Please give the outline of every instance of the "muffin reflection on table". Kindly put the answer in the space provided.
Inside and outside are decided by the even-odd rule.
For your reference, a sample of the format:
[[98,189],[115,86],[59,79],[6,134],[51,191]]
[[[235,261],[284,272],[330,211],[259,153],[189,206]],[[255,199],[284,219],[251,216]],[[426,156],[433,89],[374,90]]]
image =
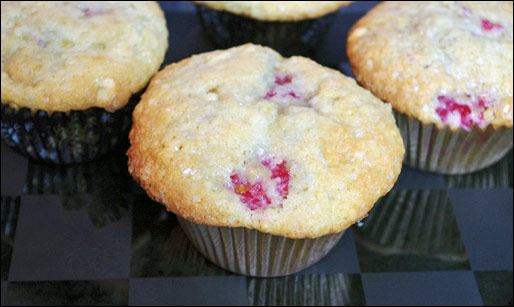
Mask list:
[[134,94],[142,90],[163,61],[168,42],[168,35],[164,15],[156,2],[2,2],[1,52],[1,103],[2,107],[1,130],[2,139],[10,146],[30,158],[61,164],[68,164],[92,160],[111,150],[125,138],[130,124],[131,113],[136,102]]
[[161,206],[157,206],[145,196],[142,195],[135,198],[134,209],[134,218],[132,242],[131,271],[131,277],[145,277],[188,276],[218,276],[229,275],[230,273],[215,265],[202,256],[187,237],[181,228],[176,218],[173,214],[168,212]]
[[400,171],[404,151],[400,135],[389,106],[355,84],[354,80],[305,58],[295,57],[285,59],[269,48],[248,44],[234,48],[201,54],[168,66],[153,79],[134,112],[128,155],[130,172],[151,197],[179,216],[179,221],[192,242],[208,259],[231,271],[256,276],[274,276],[292,274],[318,261],[337,243],[345,229],[366,215],[376,200],[391,189]]
[[221,48],[233,47],[246,43],[260,44],[272,48],[285,56],[296,55],[305,55],[314,50],[322,41],[336,17],[337,10],[351,3],[353,1],[303,1],[299,2],[289,1],[193,1],[196,5],[199,18],[208,37],[216,47]]
[[284,306],[349,306],[364,305],[365,303],[361,283],[358,276],[338,274],[330,275],[321,274],[319,275],[300,275],[272,278],[261,278],[249,277],[247,280],[248,294],[251,306],[269,306],[273,305]]
[[13,249],[14,245],[14,241],[20,206],[21,197],[2,196],[0,201],[1,207],[1,270],[1,278],[2,282],[7,280],[11,259]]
[[513,6],[511,1],[499,2],[386,2],[378,5],[357,22],[348,33],[347,50],[352,69],[359,83],[392,106],[406,146],[405,164],[419,169],[448,174],[459,174],[472,172],[486,167],[499,160],[513,147]]
[[452,211],[451,205],[445,192],[426,190],[393,190],[383,198],[377,204],[366,218],[358,224],[354,231],[354,235],[357,242],[382,255],[414,255],[442,260],[448,262],[464,262],[468,260],[460,235],[456,219]]
[[126,170],[126,160],[116,155],[110,155],[101,159],[85,163],[64,166],[44,163],[36,161],[29,161],[24,189],[25,194],[59,194],[64,209],[74,211],[83,208],[87,208],[89,218],[95,226],[102,227],[115,222],[128,213],[129,206],[125,194],[133,187],[131,179]]

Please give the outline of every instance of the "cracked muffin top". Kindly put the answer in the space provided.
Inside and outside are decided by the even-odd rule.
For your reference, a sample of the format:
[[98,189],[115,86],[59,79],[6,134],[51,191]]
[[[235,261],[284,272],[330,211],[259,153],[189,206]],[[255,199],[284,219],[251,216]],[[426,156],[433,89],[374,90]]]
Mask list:
[[378,198],[391,189],[399,174],[404,153],[404,147],[390,107],[356,84],[354,80],[303,57],[284,58],[270,48],[249,44],[229,49],[200,54],[168,66],[154,77],[135,110],[130,138],[131,146],[128,151],[130,173],[147,192],[149,196],[180,216],[197,223],[215,226],[244,227],[291,238],[311,238],[342,231],[366,215]]
[[235,14],[244,16],[264,21],[291,21],[316,18],[334,12],[340,8],[349,5],[352,1],[193,1],[193,2],[216,10],[225,11]]
[[359,83],[385,101],[391,103],[395,110],[415,118],[426,124],[433,123],[439,127],[448,126],[453,130],[461,128],[468,130],[475,126],[484,128],[490,125],[494,127],[512,127],[513,121],[513,6],[510,2],[387,2],[377,6],[354,25],[350,31],[347,44],[347,51],[353,71]]
[[9,2],[1,2],[1,104],[9,104],[13,107],[26,107],[34,110],[57,111],[81,110],[93,107],[99,107],[113,111],[126,105],[131,95],[141,90],[161,66],[167,46],[167,29],[163,13],[156,2],[151,2]]

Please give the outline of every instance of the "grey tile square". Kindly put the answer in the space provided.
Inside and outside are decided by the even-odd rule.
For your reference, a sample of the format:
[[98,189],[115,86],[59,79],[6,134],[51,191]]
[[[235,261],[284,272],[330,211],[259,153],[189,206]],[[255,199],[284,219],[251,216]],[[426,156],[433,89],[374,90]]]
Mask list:
[[5,306],[5,300],[6,296],[7,286],[8,283],[3,281],[1,283],[1,300],[0,302],[2,306]]
[[12,252],[14,244],[20,205],[20,197],[2,196],[1,199],[1,265],[1,280],[3,281],[8,280],[8,276],[11,260]]
[[478,272],[474,272],[475,276],[482,299],[485,306],[513,306],[513,271],[480,271]]
[[171,278],[138,278],[130,280],[129,293],[129,305],[135,306],[146,305],[155,306],[174,305],[193,306],[208,305],[225,306],[248,305],[248,299],[246,293],[246,280],[244,276],[230,276],[218,277],[211,276],[209,277],[193,277]]
[[[88,198],[71,198],[75,202],[67,205],[62,198],[55,196],[24,196],[22,198],[15,243],[12,256],[9,280],[14,281],[98,279],[117,278],[128,278],[130,263],[130,243],[131,219],[130,210],[122,213],[116,210],[116,204],[110,204],[115,207],[99,207],[94,204],[82,207],[81,201],[88,201]],[[105,213],[105,208],[111,209]]]
[[367,217],[355,226],[353,228],[361,272],[394,272],[417,271],[466,270],[470,270],[470,265],[452,208],[445,190],[392,190],[389,194],[378,201]]
[[459,226],[469,259],[473,270],[481,270],[485,271],[494,270],[512,270],[513,266],[513,189],[497,189],[481,190],[463,189],[461,190],[449,190],[449,194]]
[[322,274],[314,274],[312,275],[294,275],[282,277],[270,278],[247,277],[248,297],[251,306],[330,306],[365,305],[364,295],[360,275],[356,274],[347,275],[341,274],[334,274],[330,275]]
[[28,161],[28,159],[21,155],[17,153],[9,147],[2,141],[1,144],[1,195],[21,195],[23,190]]
[[511,150],[499,161],[487,168],[473,173],[461,175],[445,175],[444,177],[446,184],[449,188],[472,188],[479,189],[502,188],[513,188],[513,151]]
[[340,242],[322,259],[316,264],[298,273],[299,274],[335,274],[342,273],[346,274],[359,273],[360,271],[353,233],[351,229],[347,229],[343,235]]
[[134,197],[133,214],[133,222],[131,258],[131,277],[175,277],[186,276],[231,275],[233,274],[210,262],[198,252],[191,242],[186,236],[179,224],[175,215],[166,211],[164,206],[151,200],[145,195],[138,195]]
[[26,282],[10,282],[6,297],[6,304],[14,306],[61,306],[114,306],[127,305],[128,301],[128,280],[98,280],[94,281],[48,281]]
[[482,302],[472,271],[450,271],[448,272],[427,272],[405,273],[365,273],[361,274],[366,301],[368,305],[377,306],[450,306],[456,305],[471,306],[481,306]]

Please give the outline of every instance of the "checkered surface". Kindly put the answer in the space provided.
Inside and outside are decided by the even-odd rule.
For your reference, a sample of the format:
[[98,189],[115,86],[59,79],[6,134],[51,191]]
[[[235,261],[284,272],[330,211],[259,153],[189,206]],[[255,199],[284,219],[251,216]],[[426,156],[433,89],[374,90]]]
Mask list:
[[[394,189],[379,201],[368,217],[347,231],[338,245],[319,263],[295,275],[278,278],[257,278],[235,275],[212,264],[199,254],[185,236],[174,215],[166,212],[162,206],[151,201],[131,179],[126,170],[125,147],[97,161],[80,165],[61,167],[30,161],[1,145],[1,225],[2,235],[1,268],[1,305],[445,305],[513,305],[513,228],[512,151],[498,163],[477,173],[460,176],[446,176],[422,172],[405,167]],[[170,45],[165,64],[211,49],[190,3],[165,3],[164,7],[170,31]],[[349,27],[375,3],[355,3],[339,12],[339,16],[328,37],[313,58],[320,63],[349,73],[344,44]]]

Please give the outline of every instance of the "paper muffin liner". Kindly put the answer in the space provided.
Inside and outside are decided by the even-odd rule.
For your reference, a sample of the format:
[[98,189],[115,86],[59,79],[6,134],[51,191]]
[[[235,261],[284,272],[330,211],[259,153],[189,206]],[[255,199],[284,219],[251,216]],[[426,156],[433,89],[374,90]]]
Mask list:
[[462,129],[453,132],[449,127],[439,128],[434,124],[424,124],[418,120],[394,111],[396,120],[398,125],[406,148],[404,162],[408,166],[422,170],[446,174],[461,174],[473,172],[484,168],[501,159],[513,147],[513,129],[504,127],[496,129],[489,125],[484,131],[474,125],[470,131]]
[[354,230],[354,236],[357,241],[372,250],[385,255],[409,254],[439,259],[449,262],[464,262],[468,260],[461,238],[456,219],[446,192],[441,190],[392,190],[376,204],[370,213]]
[[103,109],[94,107],[85,110],[64,112],[48,112],[40,110],[34,112],[27,108],[15,109],[6,104],[1,105],[1,136],[5,143],[19,152],[30,158],[58,164],[65,164],[78,163],[92,160],[106,153],[114,148],[123,140],[127,139],[130,126],[132,110],[135,106],[135,101],[131,101],[124,107],[114,112],[109,112]]
[[290,275],[313,265],[326,255],[340,240],[344,232],[326,235],[315,239],[291,239],[284,237],[276,236],[245,228],[208,226],[197,224],[179,217],[178,219],[185,233],[199,251],[210,261],[230,271],[240,274],[252,276],[266,277]]
[[331,13],[318,18],[295,21],[262,21],[246,17],[223,11],[219,11],[203,6],[197,5],[197,12],[204,29],[212,43],[217,47],[223,49],[251,42],[251,43],[258,44],[270,47],[274,49],[284,56],[299,55],[308,55],[314,48],[320,44],[336,17],[336,13]]

